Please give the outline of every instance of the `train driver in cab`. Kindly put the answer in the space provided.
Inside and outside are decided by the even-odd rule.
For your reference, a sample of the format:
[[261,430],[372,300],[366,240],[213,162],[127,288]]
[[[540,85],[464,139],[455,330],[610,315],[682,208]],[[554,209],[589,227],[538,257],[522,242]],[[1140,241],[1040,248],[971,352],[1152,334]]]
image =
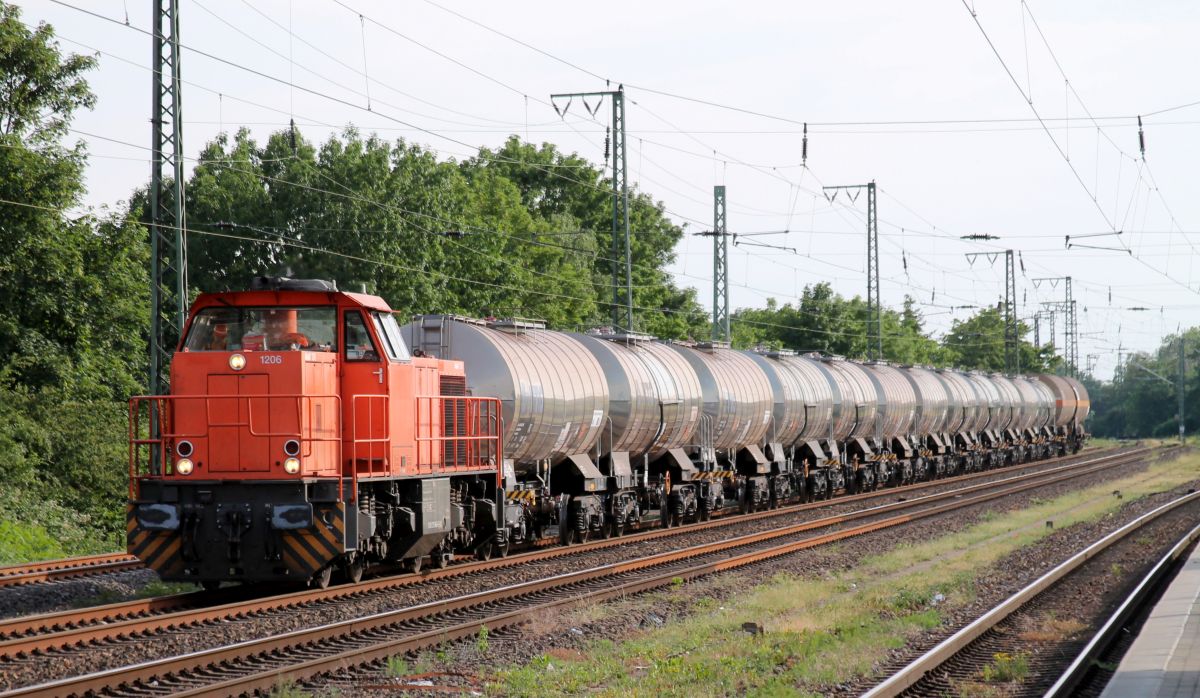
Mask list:
[[297,309],[269,309],[262,312],[262,330],[253,330],[242,337],[242,345],[244,349],[251,350],[284,351],[305,349],[312,345],[308,337],[298,331]]

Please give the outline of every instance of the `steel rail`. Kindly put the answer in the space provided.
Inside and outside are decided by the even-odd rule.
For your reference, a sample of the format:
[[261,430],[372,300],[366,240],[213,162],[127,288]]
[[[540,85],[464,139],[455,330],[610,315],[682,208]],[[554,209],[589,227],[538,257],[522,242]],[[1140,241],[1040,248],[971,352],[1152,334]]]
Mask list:
[[87,576],[143,568],[142,563],[128,553],[107,553],[0,567],[0,587],[17,586],[83,576]]
[[1033,599],[1094,557],[1141,527],[1178,507],[1200,499],[1200,492],[1194,492],[1173,500],[1142,515],[1103,537],[1058,565],[943,641],[899,671],[863,694],[863,698],[885,698],[899,695],[965,649],[975,640]]
[[[963,499],[961,491],[950,494],[952,501],[823,534],[780,543],[774,540],[816,527],[815,521],[718,541],[448,599],[197,652],[10,691],[9,696],[42,696],[98,692],[137,682],[155,680],[160,684],[182,675],[184,683],[205,668],[216,667],[215,674],[236,672],[235,662],[242,661],[250,673],[198,688],[170,689],[179,695],[226,695],[273,688],[281,677],[301,679],[346,666],[474,634],[483,626],[494,629],[513,625],[554,607],[589,603],[671,584],[676,578],[688,579],[738,567],[938,515],[1125,464],[1129,453],[1097,465],[1083,466],[1036,481],[985,483],[994,490]],[[875,513],[905,505],[915,507],[941,495],[876,507]],[[294,665],[287,660],[288,653],[301,655],[305,661]],[[329,655],[321,657],[320,642],[333,644]],[[407,637],[394,637],[404,623],[410,625]],[[712,559],[697,564],[702,556]],[[650,572],[647,578],[637,572]]]
[[[842,496],[834,500],[824,500],[792,505],[735,517],[716,517],[713,521],[666,529],[654,528],[611,539],[598,539],[572,547],[536,550],[511,556],[508,563],[494,561],[490,563],[457,563],[451,572],[439,572],[431,579],[440,579],[458,572],[464,574],[563,555],[572,555],[632,543],[728,526],[832,506],[882,498],[943,485],[967,482],[1015,471],[1025,473],[1031,468],[1042,468],[1035,475],[1061,468],[1056,463],[1070,464],[1094,455],[1093,460],[1137,453],[1150,453],[1150,448],[1136,448],[1086,455],[1074,454],[1047,460],[1013,465],[893,488]],[[130,619],[214,605],[208,602],[216,600],[210,592],[192,592],[145,599],[138,599],[92,607],[0,620],[0,657],[90,641],[86,633],[72,635],[68,632],[101,623],[109,624]],[[319,598],[336,598],[338,594],[368,592],[419,583],[431,578],[432,572],[427,571],[421,576],[387,577],[335,588]],[[10,643],[11,638],[24,638],[47,633],[63,633],[43,643]],[[301,591],[269,598],[281,600],[300,594],[321,595],[320,591]]]
[[1172,578],[1186,552],[1200,537],[1200,525],[1197,525],[1177,542],[1140,581],[1135,588],[1095,634],[1053,685],[1044,694],[1046,698],[1055,698],[1071,695],[1093,667],[1093,661],[1112,644],[1115,638],[1129,620],[1141,610],[1163,583]]
[[[744,518],[703,524],[703,528],[661,529],[638,535],[598,541],[588,546],[562,547],[536,551],[502,559],[469,562],[420,574],[378,579],[331,589],[314,589],[255,599],[239,600],[224,604],[194,608],[148,617],[126,612],[124,617],[96,623],[65,628],[37,619],[36,626],[50,628],[50,632],[16,634],[0,642],[0,657],[26,656],[35,652],[90,643],[134,633],[142,634],[196,625],[249,614],[266,612],[420,584],[533,562],[580,554],[627,543],[651,540],[703,529],[715,524],[728,526],[748,519]],[[993,481],[819,518],[749,535],[786,536],[964,496],[1015,482],[1042,485],[1046,477],[1056,482],[1135,461],[1145,456],[1150,449],[1123,452],[1059,466],[1032,474],[1020,474]],[[90,617],[103,618],[113,615],[101,607],[89,611]],[[14,619],[10,626],[19,629],[21,619]],[[781,509],[760,513],[780,515]],[[69,617],[69,611],[55,617]]]

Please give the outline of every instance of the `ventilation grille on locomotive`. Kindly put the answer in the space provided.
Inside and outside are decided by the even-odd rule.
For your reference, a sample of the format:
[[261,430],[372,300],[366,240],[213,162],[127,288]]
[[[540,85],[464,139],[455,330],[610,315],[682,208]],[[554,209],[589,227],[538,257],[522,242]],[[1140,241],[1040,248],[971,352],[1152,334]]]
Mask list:
[[[466,401],[458,400],[448,400],[443,403],[443,428],[445,437],[463,437],[468,434]],[[446,466],[463,465],[467,462],[467,441],[460,439],[443,441],[443,459]],[[440,376],[440,395],[451,397],[463,397],[467,395],[466,378],[459,376]]]

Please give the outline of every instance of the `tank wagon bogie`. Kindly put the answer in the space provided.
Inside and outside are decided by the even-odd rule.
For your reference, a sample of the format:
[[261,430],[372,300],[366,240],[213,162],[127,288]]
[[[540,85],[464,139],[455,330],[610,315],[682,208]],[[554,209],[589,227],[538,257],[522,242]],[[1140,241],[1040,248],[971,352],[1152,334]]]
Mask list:
[[565,544],[651,525],[673,526],[723,513],[743,512],[1078,451],[1089,406],[1086,390],[1074,379],[1056,376],[1010,377],[771,351],[741,351],[724,345],[666,342],[638,334],[554,332],[535,321],[419,316],[402,328],[379,297],[341,292],[327,282],[260,278],[250,291],[202,295],[195,301],[171,370],[171,394],[131,399],[131,474],[128,526],[128,549],[166,579],[201,583],[295,581],[326,584],[335,569],[355,581],[371,563],[400,562],[415,570],[427,561],[444,566],[456,553],[487,557],[555,535]]

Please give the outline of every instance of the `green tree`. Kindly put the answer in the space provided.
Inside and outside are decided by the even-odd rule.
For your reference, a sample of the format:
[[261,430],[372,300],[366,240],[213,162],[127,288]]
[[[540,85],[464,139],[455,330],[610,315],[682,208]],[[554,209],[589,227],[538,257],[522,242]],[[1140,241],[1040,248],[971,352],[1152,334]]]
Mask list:
[[147,315],[146,241],[144,228],[122,216],[66,215],[81,202],[86,154],[82,144],[63,145],[74,113],[95,103],[84,76],[96,63],[92,58],[62,54],[48,25],[26,28],[16,7],[0,3],[0,222],[0,453],[0,473],[6,485],[0,493],[0,515],[13,537],[72,541],[86,534],[81,522],[100,522],[109,534],[118,532],[125,471],[125,399],[138,390],[145,363],[144,319]]
[[[942,341],[948,363],[964,368],[1003,372],[1006,368],[1005,353],[1005,321],[1000,308],[987,307],[980,310],[966,320],[955,320]],[[1053,373],[1061,366],[1061,358],[1055,355],[1051,345],[1037,347],[1024,339],[1031,331],[1025,322],[1018,322],[1018,345],[1020,369],[1022,373]]]
[[1200,427],[1200,344],[1200,328],[1191,328],[1179,335],[1169,335],[1155,351],[1129,354],[1109,382],[1100,382],[1089,376],[1082,378],[1092,400],[1093,414],[1088,429],[1098,436],[1115,437],[1174,437],[1178,432],[1179,341],[1184,341],[1186,372],[1184,378],[1185,426],[1188,435]]
[[[769,299],[765,309],[739,309],[732,317],[735,345],[741,347],[763,345],[861,358],[867,355],[866,331],[868,314],[865,301],[859,297],[847,299],[835,293],[827,282],[804,287],[798,305],[786,304],[780,307],[775,299]],[[886,308],[882,311],[883,356],[889,361],[906,364],[939,364],[945,351],[924,333],[923,320],[911,298],[907,298],[901,312]]]
[[[477,157],[463,163],[464,168],[493,170],[517,185],[523,203],[532,214],[544,220],[572,221],[576,225],[559,231],[580,233],[566,236],[561,244],[593,250],[594,260],[591,268],[592,296],[598,300],[597,311],[589,320],[593,323],[607,322],[614,255],[611,243],[611,180],[577,154],[563,155],[552,144],[544,143],[540,146],[521,142],[515,135],[497,150],[482,149]],[[674,248],[685,232],[666,217],[663,205],[634,187],[629,197],[633,294],[637,329],[663,338],[706,337],[711,330],[692,290],[679,288],[665,269],[675,258]],[[623,251],[614,256],[623,264]]]
[[[600,173],[575,156],[564,157],[548,146],[537,149],[513,139],[497,153],[484,152],[462,163],[439,161],[430,150],[400,141],[390,143],[349,130],[317,147],[290,131],[275,133],[260,147],[244,129],[232,137],[222,136],[207,145],[187,185],[189,225],[195,232],[189,243],[190,277],[203,290],[240,288],[254,275],[283,273],[333,279],[350,289],[365,285],[404,313],[437,312],[538,317],[563,330],[602,324],[609,287],[607,215],[610,210]],[[635,304],[658,311],[641,313],[641,329],[666,337],[685,337],[704,323],[691,291],[677,288],[662,267],[672,260],[671,249],[683,231],[668,221],[659,206],[640,194],[635,196],[631,215],[635,228]],[[134,211],[144,205],[144,194],[134,197]],[[600,232],[589,229],[599,219],[606,224]]]

